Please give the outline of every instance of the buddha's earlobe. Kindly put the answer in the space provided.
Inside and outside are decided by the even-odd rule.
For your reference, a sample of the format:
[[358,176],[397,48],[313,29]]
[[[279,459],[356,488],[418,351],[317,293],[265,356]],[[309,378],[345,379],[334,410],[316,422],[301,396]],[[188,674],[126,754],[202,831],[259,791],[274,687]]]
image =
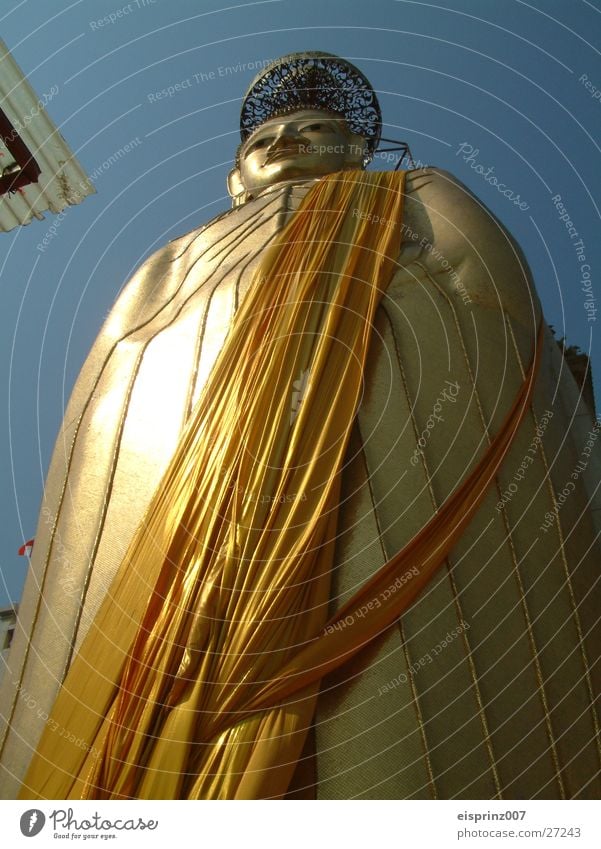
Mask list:
[[228,192],[232,200],[232,207],[235,208],[245,203],[252,198],[251,196],[246,190],[242,181],[240,171],[236,166],[229,173],[227,179],[227,186]]

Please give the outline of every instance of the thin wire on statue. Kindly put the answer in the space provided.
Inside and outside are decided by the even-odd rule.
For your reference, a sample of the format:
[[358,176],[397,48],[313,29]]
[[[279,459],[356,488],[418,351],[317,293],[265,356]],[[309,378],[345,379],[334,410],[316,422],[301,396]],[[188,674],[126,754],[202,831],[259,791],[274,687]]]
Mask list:
[[408,144],[395,139],[380,137],[380,141],[391,143],[395,146],[387,148],[378,148],[374,153],[374,158],[378,153],[391,152],[398,152],[401,154],[395,166],[394,171],[398,170],[405,159],[407,159],[411,167],[415,168],[415,161],[414,161]]

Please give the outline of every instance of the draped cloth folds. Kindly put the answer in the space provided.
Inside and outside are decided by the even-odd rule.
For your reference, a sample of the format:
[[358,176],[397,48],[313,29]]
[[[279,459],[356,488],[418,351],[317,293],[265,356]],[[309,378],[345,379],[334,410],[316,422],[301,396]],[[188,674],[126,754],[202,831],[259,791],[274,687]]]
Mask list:
[[285,697],[260,712],[247,713],[247,708],[326,624],[342,462],[362,389],[362,378],[375,311],[393,273],[400,247],[404,173],[336,173],[319,181],[264,257],[157,492],[60,691],[20,794],[26,798],[264,798],[284,795],[313,717],[319,681],[317,677],[290,701]]

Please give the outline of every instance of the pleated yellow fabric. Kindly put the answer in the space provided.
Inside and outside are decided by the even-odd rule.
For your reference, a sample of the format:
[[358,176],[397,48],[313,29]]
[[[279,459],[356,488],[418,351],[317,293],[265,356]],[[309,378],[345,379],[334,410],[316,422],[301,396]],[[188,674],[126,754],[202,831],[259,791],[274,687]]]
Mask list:
[[23,785],[22,798],[278,798],[285,793],[312,719],[318,685],[317,679],[290,703],[280,702],[259,713],[245,715],[246,708],[326,623],[342,461],[362,389],[362,377],[375,311],[393,273],[400,246],[404,174],[347,172],[327,176],[315,185],[263,261],[148,512],[56,700],[53,712]]
[[[417,535],[383,566],[359,589],[325,626],[323,632],[300,650],[280,671],[277,677],[266,683],[257,694],[244,705],[245,712],[264,710],[311,685],[348,660],[399,618],[425,586],[452,550],[481,503],[509,449],[516,433],[529,409],[541,361],[544,335],[544,322],[540,323],[534,355],[519,391],[502,424],[482,458]],[[230,717],[223,721],[231,724],[234,718]]]

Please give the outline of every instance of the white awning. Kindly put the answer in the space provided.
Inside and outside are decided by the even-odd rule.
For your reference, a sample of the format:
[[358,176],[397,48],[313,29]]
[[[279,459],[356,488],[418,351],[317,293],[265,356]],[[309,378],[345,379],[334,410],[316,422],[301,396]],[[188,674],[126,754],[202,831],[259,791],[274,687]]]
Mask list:
[[[23,75],[4,43],[0,39],[0,107],[37,163],[41,171],[37,182],[25,186],[14,193],[0,195],[0,231],[8,231],[20,225],[29,223],[33,218],[42,219],[44,212],[58,213],[69,205],[79,204],[86,196],[95,192],[94,187],[47,113],[44,107],[59,95],[58,86],[52,86],[38,97]],[[6,144],[0,141],[0,174],[10,174],[19,168]]]

